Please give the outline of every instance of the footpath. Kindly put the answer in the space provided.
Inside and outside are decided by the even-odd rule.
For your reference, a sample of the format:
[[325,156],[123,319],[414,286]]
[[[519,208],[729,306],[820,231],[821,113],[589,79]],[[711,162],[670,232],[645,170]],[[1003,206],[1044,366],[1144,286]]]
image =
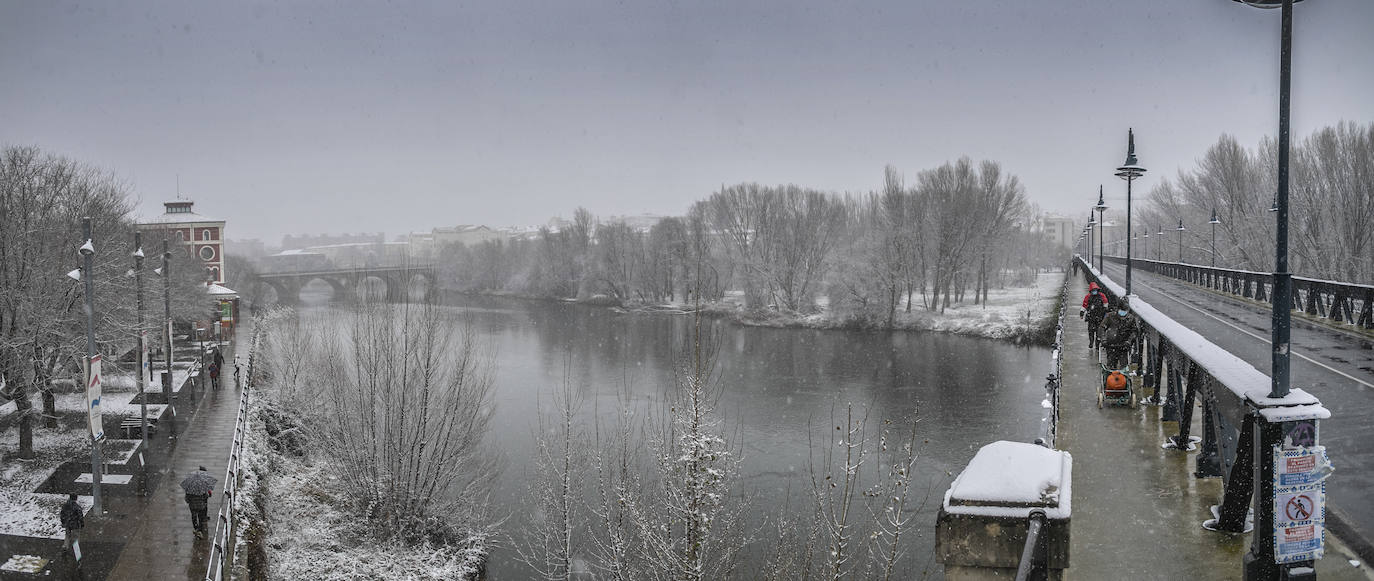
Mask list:
[[[87,511],[79,542],[83,553],[80,565],[62,551],[63,539],[28,536],[0,535],[0,562],[14,555],[36,555],[49,560],[45,568],[33,573],[0,572],[0,581],[40,579],[135,580],[204,579],[210,540],[196,538],[179,482],[186,474],[204,466],[219,482],[209,504],[210,530],[214,531],[214,518],[220,507],[225,467],[231,446],[240,392],[233,380],[234,345],[227,343],[221,348],[226,362],[218,390],[189,379],[166,405],[156,429],[119,465],[105,459],[107,473],[102,476],[102,515]],[[88,496],[92,493],[89,477],[90,464],[88,459],[70,462],[59,467],[37,492],[61,495],[75,493],[82,496],[83,506],[90,507]],[[106,419],[106,435],[119,433],[119,425]],[[240,342],[252,331],[246,327],[238,329]]]
[[[1073,455],[1073,506],[1068,580],[1143,579],[1241,580],[1241,560],[1252,535],[1232,535],[1204,530],[1200,524],[1211,516],[1209,507],[1222,499],[1222,478],[1194,478],[1196,452],[1187,453],[1160,447],[1167,437],[1178,433],[1178,422],[1160,422],[1161,406],[1097,408],[1096,387],[1100,376],[1097,361],[1087,346],[1086,324],[1075,316],[1087,287],[1080,276],[1071,281],[1066,302],[1058,447]],[[1317,562],[1318,579],[1366,581],[1374,579],[1370,564],[1361,563],[1343,543],[1328,532],[1325,557]],[[1194,411],[1194,418],[1201,418],[1200,407]]]

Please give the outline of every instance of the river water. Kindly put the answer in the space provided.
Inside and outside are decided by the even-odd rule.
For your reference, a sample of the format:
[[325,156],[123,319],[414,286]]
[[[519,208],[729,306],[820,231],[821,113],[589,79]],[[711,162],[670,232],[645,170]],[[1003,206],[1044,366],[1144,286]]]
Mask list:
[[[930,499],[917,519],[921,533],[910,536],[909,578],[919,578],[927,568],[938,579],[940,566],[932,561],[935,512],[949,482],[982,445],[1001,439],[1029,442],[1036,438],[1043,415],[1044,379],[1050,363],[1049,349],[946,334],[831,331],[745,327],[718,320],[703,320],[702,327],[717,343],[715,362],[721,394],[717,408],[743,453],[739,491],[751,494],[754,516],[779,511],[790,491],[792,507],[807,506],[805,494],[810,488],[808,422],[823,436],[833,407],[842,414],[846,403],[869,409],[870,419],[918,417],[920,439],[915,490],[930,489]],[[512,535],[531,505],[526,490],[535,445],[534,432],[539,400],[548,409],[552,390],[567,379],[588,387],[585,409],[610,421],[626,398],[637,405],[661,401],[694,323],[691,316],[616,313],[608,309],[556,302],[451,295],[444,302],[468,316],[483,340],[489,341],[497,353],[495,419],[489,439],[510,460],[495,499],[497,511],[512,515],[505,532]],[[498,548],[491,557],[490,579],[504,581],[529,577],[508,548]]]

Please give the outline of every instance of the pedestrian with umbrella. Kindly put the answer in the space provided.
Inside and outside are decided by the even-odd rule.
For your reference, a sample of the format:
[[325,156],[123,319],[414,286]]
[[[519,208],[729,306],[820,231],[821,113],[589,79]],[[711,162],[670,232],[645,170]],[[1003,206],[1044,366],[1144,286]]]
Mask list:
[[200,466],[198,471],[191,473],[182,480],[181,485],[185,493],[185,499],[192,516],[192,521],[196,537],[203,538],[208,534],[208,501],[218,480],[208,473],[204,466]]

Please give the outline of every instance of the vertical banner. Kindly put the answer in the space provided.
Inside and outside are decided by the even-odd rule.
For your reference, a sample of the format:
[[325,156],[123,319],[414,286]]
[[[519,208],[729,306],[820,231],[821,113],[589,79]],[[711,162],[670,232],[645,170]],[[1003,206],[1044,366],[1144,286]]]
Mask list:
[[88,407],[88,417],[91,436],[94,441],[104,440],[103,425],[101,411],[101,355],[95,355],[90,358],[87,368],[86,389],[86,396]]
[[148,332],[144,330],[140,332],[138,350],[139,355],[137,384],[139,391],[143,391],[147,385],[151,377],[151,367],[149,354],[148,337]]

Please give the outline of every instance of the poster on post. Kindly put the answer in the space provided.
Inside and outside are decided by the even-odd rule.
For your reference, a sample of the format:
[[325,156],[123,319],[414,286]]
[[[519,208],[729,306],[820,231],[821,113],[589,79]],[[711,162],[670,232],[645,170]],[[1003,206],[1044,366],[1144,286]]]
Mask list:
[[101,355],[95,355],[90,358],[87,366],[86,389],[86,396],[88,408],[88,418],[91,437],[95,441],[104,440],[103,425],[101,411]]
[[151,377],[151,366],[149,354],[148,337],[147,329],[140,332],[139,341],[139,371],[137,380],[137,384],[140,392],[143,391]]
[[1317,446],[1286,449],[1275,445],[1273,450],[1274,458],[1274,524],[1273,537],[1275,562],[1281,564],[1320,559],[1324,555],[1325,479],[1332,471],[1324,446]]

